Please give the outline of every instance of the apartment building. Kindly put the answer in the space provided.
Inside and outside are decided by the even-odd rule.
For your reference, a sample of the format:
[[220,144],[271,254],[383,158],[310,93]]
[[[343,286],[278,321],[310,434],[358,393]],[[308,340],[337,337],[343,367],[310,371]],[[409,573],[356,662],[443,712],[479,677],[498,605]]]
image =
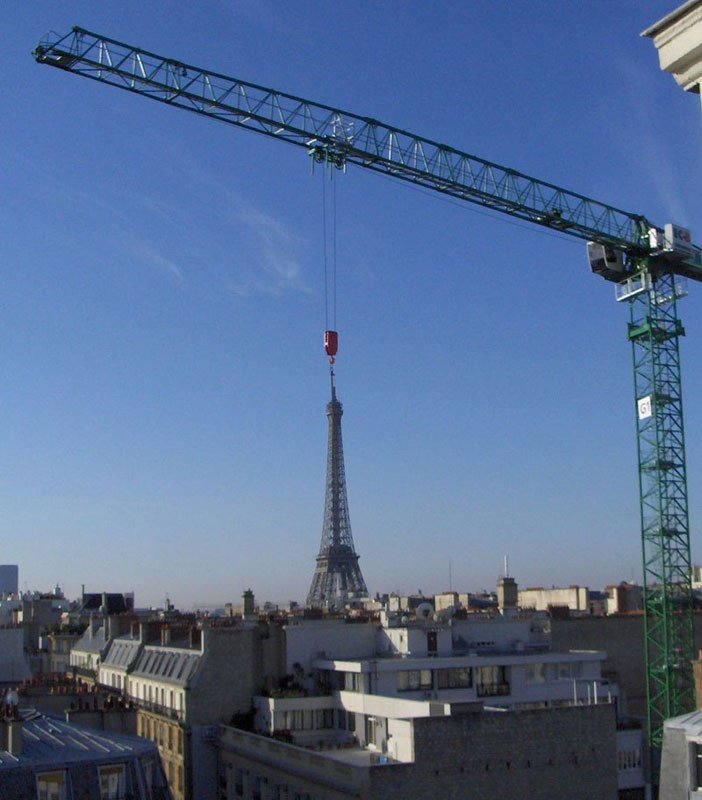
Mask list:
[[[644,794],[641,730],[617,731],[616,714],[617,687],[602,677],[601,665],[607,655],[600,651],[553,652],[550,648],[550,624],[546,614],[507,611],[498,615],[472,615],[459,620],[420,606],[416,620],[392,613],[381,614],[381,624],[353,624],[343,620],[303,620],[286,626],[286,671],[290,680],[282,690],[255,697],[253,731],[246,732],[228,727],[220,729],[220,798],[256,798],[401,797],[411,786],[425,784],[424,797],[462,797],[481,769],[480,781],[491,787],[485,797],[557,797],[576,771],[582,796],[616,797],[618,789]],[[270,770],[272,757],[288,767]]]
[[216,800],[216,742],[218,726],[250,712],[253,697],[276,686],[284,668],[282,631],[279,626],[240,622],[233,625],[175,630],[163,625],[158,641],[151,640],[147,624],[140,625],[139,635],[120,636],[113,640],[99,668],[99,684],[115,690],[137,706],[137,734],[156,742],[175,800]]

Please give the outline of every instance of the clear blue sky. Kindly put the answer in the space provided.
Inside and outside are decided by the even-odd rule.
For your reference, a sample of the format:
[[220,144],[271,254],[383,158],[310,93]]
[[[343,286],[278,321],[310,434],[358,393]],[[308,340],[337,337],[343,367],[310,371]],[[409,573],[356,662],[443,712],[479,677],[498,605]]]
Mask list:
[[[249,585],[260,600],[304,599],[312,575],[323,513],[328,373],[321,343],[324,327],[322,185],[304,151],[35,64],[30,52],[46,30],[65,32],[74,24],[191,63],[382,120],[665,223],[675,219],[702,240],[702,115],[697,97],[683,93],[659,68],[655,48],[638,33],[674,8],[672,0],[396,2],[237,2],[226,0],[103,3],[29,0],[6,4],[0,69],[3,77],[0,348],[1,396],[0,562],[20,564],[22,586],[45,589],[59,581],[72,596],[81,590],[135,591],[138,605],[159,603],[167,592],[179,606],[237,599]],[[627,310],[614,302],[612,286],[589,274],[583,244],[352,168],[338,183],[338,391],[345,408],[344,438],[352,529],[370,591],[447,589],[450,559],[454,589],[493,587],[505,553],[521,586],[581,583],[596,588],[621,579],[641,579],[631,352],[625,334]],[[682,343],[693,555],[702,559],[702,287],[694,285],[680,309],[688,334]]]

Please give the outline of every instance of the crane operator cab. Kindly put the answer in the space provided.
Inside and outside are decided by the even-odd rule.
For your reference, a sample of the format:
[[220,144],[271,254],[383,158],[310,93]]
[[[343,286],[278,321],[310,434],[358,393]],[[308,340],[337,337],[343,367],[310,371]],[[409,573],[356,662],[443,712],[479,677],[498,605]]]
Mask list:
[[591,270],[595,274],[600,275],[607,280],[619,282],[624,279],[626,274],[624,260],[624,254],[620,251],[606,245],[595,242],[587,242],[587,252]]

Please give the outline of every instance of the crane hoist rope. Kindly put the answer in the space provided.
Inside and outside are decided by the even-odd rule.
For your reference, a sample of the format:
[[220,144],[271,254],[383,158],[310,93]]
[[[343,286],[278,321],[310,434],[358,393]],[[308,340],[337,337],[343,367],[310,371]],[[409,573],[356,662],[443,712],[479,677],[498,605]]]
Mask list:
[[[324,343],[325,351],[330,360],[330,365],[333,369],[338,348],[337,317],[337,222],[336,183],[334,179],[333,171],[329,170],[329,178],[327,178],[327,166],[325,163],[321,172],[322,190],[322,214],[323,236],[325,329]],[[332,184],[331,199],[327,199],[327,179]],[[331,206],[329,215],[327,211],[328,205]]]

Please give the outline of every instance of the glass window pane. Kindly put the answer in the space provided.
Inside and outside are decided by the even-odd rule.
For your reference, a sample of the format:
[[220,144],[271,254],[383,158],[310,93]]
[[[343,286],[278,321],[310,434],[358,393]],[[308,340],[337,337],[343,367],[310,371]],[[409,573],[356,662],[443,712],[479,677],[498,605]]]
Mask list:
[[99,767],[100,796],[101,800],[125,800],[126,794],[126,773],[124,764],[118,764],[116,765],[105,765]]
[[67,778],[65,770],[37,774],[37,796],[38,800],[67,800]]

